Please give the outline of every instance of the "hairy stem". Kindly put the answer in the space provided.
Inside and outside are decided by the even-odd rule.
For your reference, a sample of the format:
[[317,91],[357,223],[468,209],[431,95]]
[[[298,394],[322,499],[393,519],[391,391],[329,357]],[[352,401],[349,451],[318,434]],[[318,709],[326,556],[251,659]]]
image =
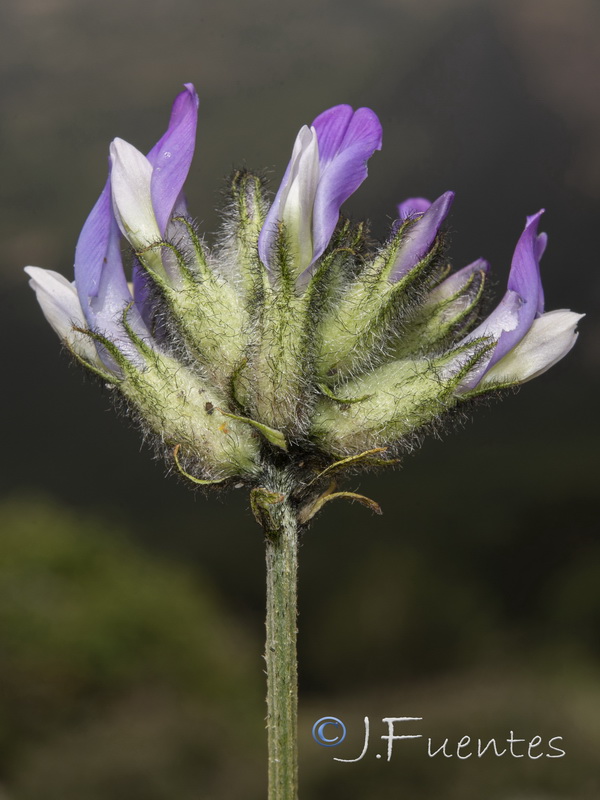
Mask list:
[[270,506],[264,517],[266,539],[267,595],[266,633],[267,703],[268,755],[268,800],[296,800],[298,795],[297,738],[297,720],[298,686],[296,642],[297,630],[297,563],[298,525],[296,513],[284,494],[283,500]]

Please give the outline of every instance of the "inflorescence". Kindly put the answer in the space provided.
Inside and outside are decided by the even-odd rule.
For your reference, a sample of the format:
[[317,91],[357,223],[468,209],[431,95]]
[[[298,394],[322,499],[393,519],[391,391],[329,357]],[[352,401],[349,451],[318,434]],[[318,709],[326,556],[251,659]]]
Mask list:
[[[537,233],[541,212],[529,217],[515,249],[506,294],[487,318],[481,316],[489,266],[482,258],[453,273],[447,262],[444,224],[454,196],[448,191],[432,203],[416,197],[402,202],[387,241],[372,249],[363,226],[340,217],[340,207],[366,178],[368,158],[381,147],[381,126],[373,110],[342,105],[327,110],[299,132],[287,170],[271,205],[259,175],[241,170],[232,175],[220,236],[214,248],[208,248],[188,210],[182,190],[194,152],[198,99],[190,83],[174,102],[168,130],[146,156],[120,138],[110,145],[110,176],[80,235],[75,257],[75,282],[38,267],[26,268],[45,316],[75,358],[116,391],[181,472],[195,484],[243,482],[256,490],[273,464],[292,471],[302,500],[314,498],[301,514],[305,521],[332,491],[322,489],[340,469],[389,463],[450,412],[473,398],[524,382],[546,371],[573,347],[579,315],[567,310],[545,312],[539,267],[547,236]],[[131,251],[131,283],[122,264],[121,247],[123,238]],[[276,501],[263,490],[262,504]]]

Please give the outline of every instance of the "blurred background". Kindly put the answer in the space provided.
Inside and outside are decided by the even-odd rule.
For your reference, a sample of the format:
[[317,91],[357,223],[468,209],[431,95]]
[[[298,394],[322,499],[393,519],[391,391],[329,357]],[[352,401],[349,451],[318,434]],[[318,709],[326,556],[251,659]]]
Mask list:
[[[371,218],[375,235],[384,236],[397,202],[408,196],[458,192],[451,219],[453,264],[461,266],[482,255],[491,260],[500,297],[525,216],[546,207],[543,227],[551,236],[543,267],[547,306],[587,312],[577,347],[562,363],[515,395],[481,410],[461,431],[427,444],[394,472],[357,479],[353,486],[383,504],[381,519],[358,507],[328,506],[304,536],[301,554],[299,649],[301,664],[301,795],[304,800],[410,797],[414,800],[596,800],[600,794],[600,542],[598,536],[598,374],[600,363],[598,236],[600,204],[600,6],[596,0],[344,0],[198,2],[194,0],[21,0],[0,5],[0,181],[3,468],[0,507],[0,799],[5,800],[253,800],[266,796],[263,638],[264,574],[262,538],[241,492],[205,497],[168,477],[98,386],[70,365],[29,290],[21,267],[31,263],[70,275],[78,233],[104,182],[109,141],[119,135],[147,151],[164,131],[172,100],[185,80],[196,83],[201,99],[197,156],[187,187],[190,207],[210,237],[225,176],[237,165],[268,169],[275,189],[287,163],[296,131],[325,108],[342,102],[375,108],[384,126],[384,149],[370,163],[370,177],[345,207],[350,216]],[[357,757],[366,715],[377,743],[383,716],[423,716],[419,731],[438,743],[471,737],[563,738],[564,758],[428,758],[422,740],[398,745],[391,763],[375,759],[376,743],[361,763],[339,764],[332,757]],[[316,745],[309,734],[314,720],[330,714],[342,718],[349,729],[348,741],[334,751]]]

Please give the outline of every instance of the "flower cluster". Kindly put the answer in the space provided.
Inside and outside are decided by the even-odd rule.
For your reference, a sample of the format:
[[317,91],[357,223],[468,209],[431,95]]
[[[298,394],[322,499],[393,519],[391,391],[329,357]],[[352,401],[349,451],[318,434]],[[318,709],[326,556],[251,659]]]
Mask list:
[[[452,274],[446,260],[444,224],[454,197],[448,191],[432,203],[420,197],[403,201],[386,243],[370,249],[363,226],[340,217],[340,207],[367,177],[367,161],[381,146],[381,126],[373,110],[342,105],[327,110],[299,131],[284,178],[270,207],[260,177],[246,170],[234,173],[220,237],[212,250],[207,247],[187,209],[183,188],[194,152],[198,99],[189,83],[175,101],[167,131],[147,155],[119,138],[110,145],[110,176],[80,235],[75,257],[75,282],[38,267],[26,268],[45,316],[76,359],[115,388],[174,458],[180,470],[198,484],[235,479],[258,485],[266,464],[278,460],[313,475],[338,461],[351,464],[393,457],[427,426],[472,397],[529,380],[547,370],[573,347],[579,315],[567,310],[545,312],[539,265],[547,237],[537,232],[542,211],[528,218],[515,250],[505,295],[487,318],[480,318],[489,264],[480,259]],[[120,255],[123,238],[131,249],[130,282]]]

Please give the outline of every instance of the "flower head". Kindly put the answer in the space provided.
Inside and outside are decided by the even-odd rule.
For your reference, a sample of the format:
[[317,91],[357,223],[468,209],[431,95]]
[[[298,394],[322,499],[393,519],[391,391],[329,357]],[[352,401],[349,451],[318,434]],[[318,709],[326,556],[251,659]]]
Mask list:
[[[175,101],[167,130],[147,156],[120,138],[111,143],[109,178],[82,230],[76,250],[74,284],[53,271],[26,268],[45,316],[76,359],[119,392],[185,475],[197,484],[234,479],[258,486],[273,464],[286,464],[308,495],[339,459],[352,466],[388,460],[413,443],[422,430],[474,396],[526,381],[546,371],[572,348],[580,315],[566,310],[545,312],[539,264],[547,239],[537,231],[542,211],[529,218],[515,249],[505,295],[487,318],[480,318],[489,264],[481,258],[452,274],[447,264],[445,222],[455,195],[447,191],[433,202],[417,197],[401,202],[387,242],[370,251],[363,229],[340,216],[342,205],[367,177],[367,161],[381,146],[381,126],[373,110],[340,105],[325,111],[298,133],[286,173],[270,206],[261,179],[249,171],[234,173],[221,234],[214,248],[208,249],[189,215],[183,191],[194,153],[198,99],[189,83]],[[125,265],[120,254],[123,240],[131,251]]]
[[313,122],[310,128],[304,126],[297,136],[290,161],[279,189],[264,222],[258,241],[260,258],[267,268],[278,268],[277,242],[283,239],[289,249],[289,254],[284,259],[286,267],[291,266],[294,275],[298,275],[312,266],[325,250],[337,225],[341,206],[367,177],[367,162],[374,152],[381,149],[382,134],[380,122],[373,111],[363,107],[355,111],[348,105],[339,105],[320,114]]

